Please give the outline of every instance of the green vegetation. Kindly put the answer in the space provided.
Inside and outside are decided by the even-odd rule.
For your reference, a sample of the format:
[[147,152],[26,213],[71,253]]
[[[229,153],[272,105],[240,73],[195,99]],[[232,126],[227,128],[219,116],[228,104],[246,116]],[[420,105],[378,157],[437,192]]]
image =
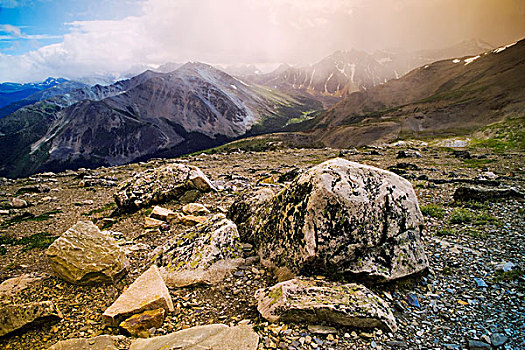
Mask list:
[[495,272],[495,275],[492,282],[512,281],[516,280],[520,278],[525,275],[525,273],[522,269],[518,268],[518,269],[511,270],[509,271],[505,271],[499,270]]
[[467,209],[463,208],[459,208],[454,210],[449,217],[449,222],[453,224],[461,224],[468,223],[476,225],[482,225],[490,223],[495,223],[495,224],[499,223],[498,219],[491,215],[487,213],[482,213],[478,214],[474,213]]
[[444,237],[449,236],[456,236],[458,233],[458,231],[453,229],[447,228],[441,228],[443,229],[439,229],[436,233],[436,236]]
[[466,209],[460,208],[461,209],[456,209],[450,214],[449,218],[449,222],[453,224],[471,223],[473,220],[473,215],[470,211]]
[[482,158],[480,159],[476,158],[473,158],[469,159],[463,159],[461,160],[465,163],[465,167],[470,168],[474,168],[483,167],[488,164],[490,164],[496,162],[496,160],[494,159]]
[[[0,236],[0,245],[23,245],[22,251],[23,252],[31,250],[35,248],[45,249],[51,245],[58,237],[50,235],[48,232],[40,232],[30,236],[24,237],[17,239],[13,237],[4,236]],[[0,255],[5,255],[7,252],[7,248],[0,246]]]
[[516,150],[525,151],[525,114],[512,116],[500,122],[489,125],[483,128],[475,135],[476,137],[470,143],[470,147],[488,148],[500,153],[509,150]]
[[116,203],[112,202],[106,204],[102,207],[94,209],[86,213],[82,213],[81,215],[86,216],[90,216],[94,214],[100,213],[116,209]]
[[490,208],[486,202],[480,202],[473,200],[468,200],[470,201],[462,202],[454,202],[453,205],[455,206],[459,206],[465,208],[475,209],[480,210],[485,210]]
[[442,218],[445,216],[446,212],[444,208],[440,206],[433,204],[428,204],[430,205],[423,206],[420,208],[423,215],[438,218]]
[[27,221],[38,221],[38,222],[47,220],[52,218],[55,214],[60,213],[61,213],[61,210],[54,210],[35,216],[34,214],[30,213],[27,212],[16,215],[2,223],[1,227],[8,227],[12,225],[13,224],[22,222]]

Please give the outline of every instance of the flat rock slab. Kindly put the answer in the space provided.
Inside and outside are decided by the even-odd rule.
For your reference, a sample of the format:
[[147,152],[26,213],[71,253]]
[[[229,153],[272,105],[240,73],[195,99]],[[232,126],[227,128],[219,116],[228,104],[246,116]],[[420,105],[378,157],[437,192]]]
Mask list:
[[0,284],[0,299],[6,299],[26,289],[36,282],[42,279],[42,277],[35,275],[25,274],[20,276],[8,279],[4,281]]
[[0,306],[0,336],[4,336],[14,331],[44,323],[48,323],[60,320],[63,316],[52,301],[41,302],[18,304],[11,304]]
[[171,210],[159,206],[155,206],[152,211],[150,215],[150,217],[156,219],[166,221],[168,221],[177,217],[177,214]]
[[[242,198],[232,206],[229,215],[239,227],[241,237],[253,242],[263,264],[269,267],[285,267],[295,274],[326,274],[342,275],[351,278],[362,278],[371,281],[390,281],[425,270],[429,265],[420,237],[423,226],[423,218],[419,208],[417,198],[410,182],[391,172],[370,166],[335,158],[315,166],[297,177],[284,189],[268,201],[266,193],[256,193],[260,200]],[[241,212],[248,209],[252,213],[246,214]]]
[[111,282],[122,276],[129,264],[125,254],[114,239],[106,232],[101,232],[96,225],[91,222],[79,221],[50,245],[46,252],[52,268],[57,275],[68,282],[82,285]]
[[118,336],[102,335],[97,337],[89,338],[75,338],[61,341],[48,348],[48,350],[116,350],[127,349],[129,346],[130,340],[123,336]]
[[152,265],[149,269],[136,279],[117,299],[103,314],[103,320],[106,325],[117,326],[124,320],[131,316],[147,310],[152,310],[160,308],[164,309],[166,313],[174,311],[174,307],[171,297],[162,277],[156,265]]
[[182,207],[183,214],[184,213],[188,215],[196,215],[194,216],[210,214],[210,212],[205,206],[199,203],[190,203]]
[[147,339],[137,339],[132,342],[130,350],[156,350],[167,349],[190,350],[202,350],[206,349],[221,350],[254,350],[258,348],[259,337],[253,330],[252,326],[243,325],[231,327],[221,324],[208,325],[195,327],[183,330],[166,335]]
[[161,248],[157,258],[161,266],[161,272],[167,284],[172,287],[179,287],[198,284],[215,284],[221,281],[232,271],[244,262],[242,250],[236,225],[222,214],[216,214],[204,222],[175,236],[169,243]]
[[457,188],[454,193],[453,197],[455,201],[471,201],[469,200],[478,201],[492,201],[502,199],[514,198],[518,198],[522,199],[525,198],[525,195],[516,189],[512,188],[489,188],[469,186],[463,186]]
[[215,190],[209,179],[202,172],[199,168],[182,164],[172,164],[153,169],[149,169],[134,176],[123,183],[114,196],[115,201],[120,210],[129,212],[137,210],[143,207],[159,204],[175,199],[180,199],[187,192],[194,190],[204,192]]
[[271,288],[259,289],[254,296],[258,301],[258,310],[264,318],[271,322],[306,322],[312,324],[316,324],[320,322],[360,328],[381,328],[394,333],[397,329],[397,324],[388,304],[383,300],[365,287],[357,284],[341,284],[326,281],[303,279],[299,278],[279,283]]

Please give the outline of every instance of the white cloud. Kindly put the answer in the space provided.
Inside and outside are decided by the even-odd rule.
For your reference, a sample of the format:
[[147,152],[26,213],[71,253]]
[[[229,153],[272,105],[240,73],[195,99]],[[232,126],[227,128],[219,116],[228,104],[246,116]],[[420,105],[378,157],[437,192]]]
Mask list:
[[[371,50],[394,46],[402,46],[415,48],[419,45],[432,44],[439,47],[457,42],[467,29],[473,31],[474,25],[460,17],[467,12],[463,8],[474,0],[465,0],[465,6],[459,8],[455,0],[219,0],[144,0],[141,15],[117,20],[76,21],[68,24],[70,29],[61,42],[18,56],[0,55],[0,80],[26,81],[42,79],[48,76],[61,76],[73,78],[96,73],[123,71],[136,64],[161,64],[169,61],[182,62],[190,60],[226,64],[267,62],[310,63],[340,49],[358,48]],[[4,37],[15,37],[17,29],[3,26]],[[459,14],[450,23],[444,14],[455,11]],[[497,3],[517,0],[478,0]],[[471,21],[480,21],[473,14],[469,14]]]

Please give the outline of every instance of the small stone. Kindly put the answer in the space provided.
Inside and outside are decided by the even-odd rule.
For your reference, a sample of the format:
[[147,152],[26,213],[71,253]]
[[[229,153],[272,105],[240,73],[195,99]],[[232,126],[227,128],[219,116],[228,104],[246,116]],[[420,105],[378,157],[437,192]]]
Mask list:
[[176,213],[169,209],[163,208],[159,206],[155,206],[152,211],[150,215],[151,218],[165,221],[169,221],[177,217]]
[[28,205],[27,201],[17,198],[12,198],[10,203],[13,208],[26,208]]
[[336,334],[337,332],[337,330],[333,327],[326,326],[320,325],[308,325],[308,329],[310,333],[317,334],[325,335],[328,334]]
[[490,350],[492,349],[491,345],[481,341],[469,339],[468,342],[468,349],[471,350]]
[[490,342],[494,347],[498,347],[503,345],[508,342],[509,338],[505,335],[501,333],[492,333],[490,337]]
[[475,283],[476,281],[477,287],[488,287],[488,286],[483,279],[479,278],[474,278]]
[[155,219],[150,217],[145,217],[145,221],[144,226],[146,228],[156,228],[161,226],[165,224],[165,222],[160,220]]
[[197,203],[190,203],[182,207],[183,214],[184,213],[188,215],[196,215],[194,216],[206,215],[210,213],[210,212],[204,205]]
[[397,340],[394,340],[390,341],[386,341],[385,344],[391,348],[395,349],[400,348],[408,348],[408,346],[405,342]]
[[143,337],[144,333],[151,334],[150,329],[154,330],[161,327],[164,320],[165,312],[164,308],[159,308],[154,310],[147,310],[139,314],[134,315],[124,321],[120,323],[119,327],[128,333],[132,336],[139,337]]
[[208,218],[209,217],[201,216],[188,215],[184,215],[180,217],[180,221],[183,225],[188,226],[194,226],[201,223],[205,222]]
[[412,293],[409,293],[407,296],[407,300],[408,304],[409,304],[415,307],[420,308],[420,306],[417,295]]

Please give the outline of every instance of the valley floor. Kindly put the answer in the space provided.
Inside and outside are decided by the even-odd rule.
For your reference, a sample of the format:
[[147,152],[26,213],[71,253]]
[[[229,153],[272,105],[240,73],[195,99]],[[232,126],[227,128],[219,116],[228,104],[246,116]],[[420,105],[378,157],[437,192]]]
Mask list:
[[[260,186],[284,186],[276,181],[279,176],[297,167],[304,169],[336,156],[386,169],[393,166],[412,182],[426,220],[424,242],[430,263],[429,274],[387,285],[372,286],[373,290],[392,305],[400,329],[394,334],[373,330],[361,330],[338,327],[336,334],[324,335],[314,334],[306,324],[271,325],[259,316],[253,295],[256,289],[276,284],[276,280],[260,265],[243,266],[223,282],[215,286],[170,289],[177,310],[168,316],[158,334],[164,334],[192,326],[213,323],[236,324],[242,320],[249,319],[260,336],[260,348],[309,349],[382,349],[399,348],[422,349],[465,349],[470,339],[490,343],[490,336],[506,341],[502,349],[525,349],[525,281],[523,273],[525,258],[525,215],[523,201],[512,199],[487,203],[471,202],[460,205],[453,202],[452,196],[461,179],[472,181],[489,170],[501,184],[525,189],[525,153],[495,153],[482,149],[470,150],[474,158],[455,158],[451,149],[418,147],[422,157],[397,159],[399,148],[345,150],[319,149],[288,149],[253,153],[207,154],[189,156],[182,159],[200,168],[222,191],[206,194],[194,200],[205,205],[214,213],[225,211],[243,190],[253,191]],[[0,180],[0,203],[18,197],[33,205],[26,208],[5,210],[0,217],[0,281],[25,274],[32,274],[42,278],[20,293],[6,297],[11,302],[53,300],[64,315],[62,321],[53,325],[45,325],[0,338],[0,349],[45,349],[62,339],[119,333],[117,329],[103,328],[101,316],[105,309],[151,264],[147,254],[170,239],[167,231],[146,231],[143,226],[147,208],[132,214],[113,217],[115,185],[140,171],[178,160],[154,160],[144,163],[92,170],[80,170],[16,180]],[[126,276],[114,284],[90,287],[71,285],[53,276],[44,252],[55,236],[59,236],[79,220],[90,220],[122,235],[117,236],[128,254],[131,266]],[[50,192],[15,194],[20,188],[36,185],[49,185]],[[519,267],[507,272],[498,272],[498,264],[512,263]],[[183,203],[171,202],[162,206],[180,212]],[[171,230],[179,232],[187,228],[177,223]]]

